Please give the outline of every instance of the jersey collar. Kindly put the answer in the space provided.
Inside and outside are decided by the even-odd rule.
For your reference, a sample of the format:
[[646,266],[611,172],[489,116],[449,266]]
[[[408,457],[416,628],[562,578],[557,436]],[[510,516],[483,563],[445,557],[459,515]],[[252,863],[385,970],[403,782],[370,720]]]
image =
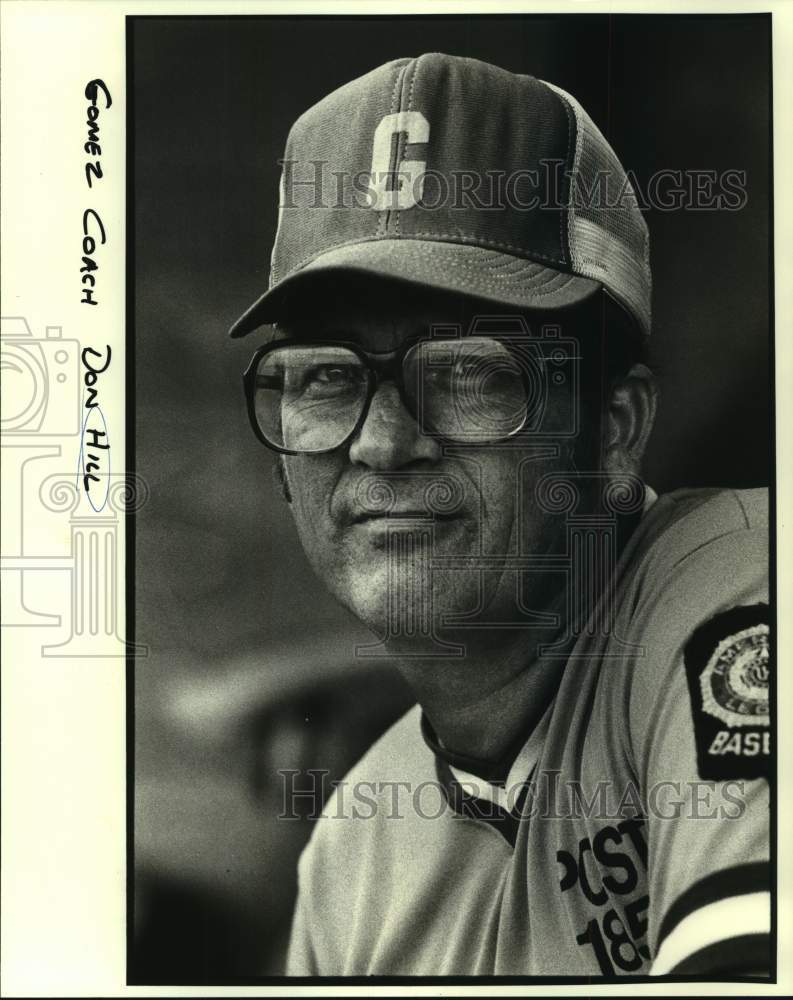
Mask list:
[[448,805],[459,815],[492,825],[513,847],[529,789],[529,781],[534,771],[547,734],[553,703],[551,703],[529,737],[520,744],[517,750],[510,748],[502,759],[496,762],[485,762],[463,755],[455,754],[442,746],[427,717],[422,712],[421,729],[425,741],[435,756],[436,772]]

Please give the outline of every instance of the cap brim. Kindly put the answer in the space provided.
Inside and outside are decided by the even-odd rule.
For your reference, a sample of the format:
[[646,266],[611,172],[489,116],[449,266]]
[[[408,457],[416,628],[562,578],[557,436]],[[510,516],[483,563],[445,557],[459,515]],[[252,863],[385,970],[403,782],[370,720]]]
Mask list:
[[526,259],[472,245],[400,238],[375,240],[342,246],[323,253],[266,292],[231,327],[229,336],[237,338],[244,336],[260,326],[282,320],[285,293],[314,276],[335,271],[357,273],[400,280],[444,291],[453,291],[520,308],[552,310],[574,305],[587,299],[603,286],[597,281],[557,270]]

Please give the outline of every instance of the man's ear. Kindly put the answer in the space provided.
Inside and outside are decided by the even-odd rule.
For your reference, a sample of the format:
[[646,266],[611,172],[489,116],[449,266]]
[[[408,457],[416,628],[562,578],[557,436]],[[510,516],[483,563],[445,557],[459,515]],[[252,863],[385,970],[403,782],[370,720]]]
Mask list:
[[274,474],[285,500],[288,504],[292,504],[292,497],[288,481],[283,455],[279,454],[273,467]]
[[602,448],[604,470],[613,473],[639,473],[642,459],[655,417],[657,402],[657,390],[653,374],[644,364],[636,364],[627,373],[613,384],[604,423],[604,438]]

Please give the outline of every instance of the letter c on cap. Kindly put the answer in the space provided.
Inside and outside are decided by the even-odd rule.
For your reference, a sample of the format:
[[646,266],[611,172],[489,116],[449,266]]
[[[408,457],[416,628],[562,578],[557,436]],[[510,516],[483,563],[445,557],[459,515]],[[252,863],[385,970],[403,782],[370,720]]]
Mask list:
[[370,191],[372,201],[371,208],[375,210],[400,210],[413,207],[422,197],[426,160],[404,160],[397,164],[392,163],[392,135],[406,133],[406,144],[426,143],[429,138],[430,127],[424,115],[417,111],[404,111],[384,116],[375,130],[372,155]]

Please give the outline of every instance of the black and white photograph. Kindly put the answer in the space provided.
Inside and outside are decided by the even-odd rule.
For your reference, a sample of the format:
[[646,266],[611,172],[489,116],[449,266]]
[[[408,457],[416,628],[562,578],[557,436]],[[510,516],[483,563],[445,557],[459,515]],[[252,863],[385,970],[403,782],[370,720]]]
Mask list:
[[769,591],[769,490],[773,477],[770,17],[766,16],[520,15],[433,17],[133,18],[127,29],[132,78],[136,467],[152,494],[136,521],[135,638],[152,652],[135,670],[134,923],[130,968],[134,982],[213,982],[260,977],[769,977],[773,970],[769,865],[770,687],[774,614]]
[[793,199],[789,193],[793,20],[779,3],[375,3],[195,2],[2,2],[2,463],[3,996],[548,995],[639,994],[784,995],[793,981],[789,946],[790,680],[777,668],[790,614],[784,567]]

